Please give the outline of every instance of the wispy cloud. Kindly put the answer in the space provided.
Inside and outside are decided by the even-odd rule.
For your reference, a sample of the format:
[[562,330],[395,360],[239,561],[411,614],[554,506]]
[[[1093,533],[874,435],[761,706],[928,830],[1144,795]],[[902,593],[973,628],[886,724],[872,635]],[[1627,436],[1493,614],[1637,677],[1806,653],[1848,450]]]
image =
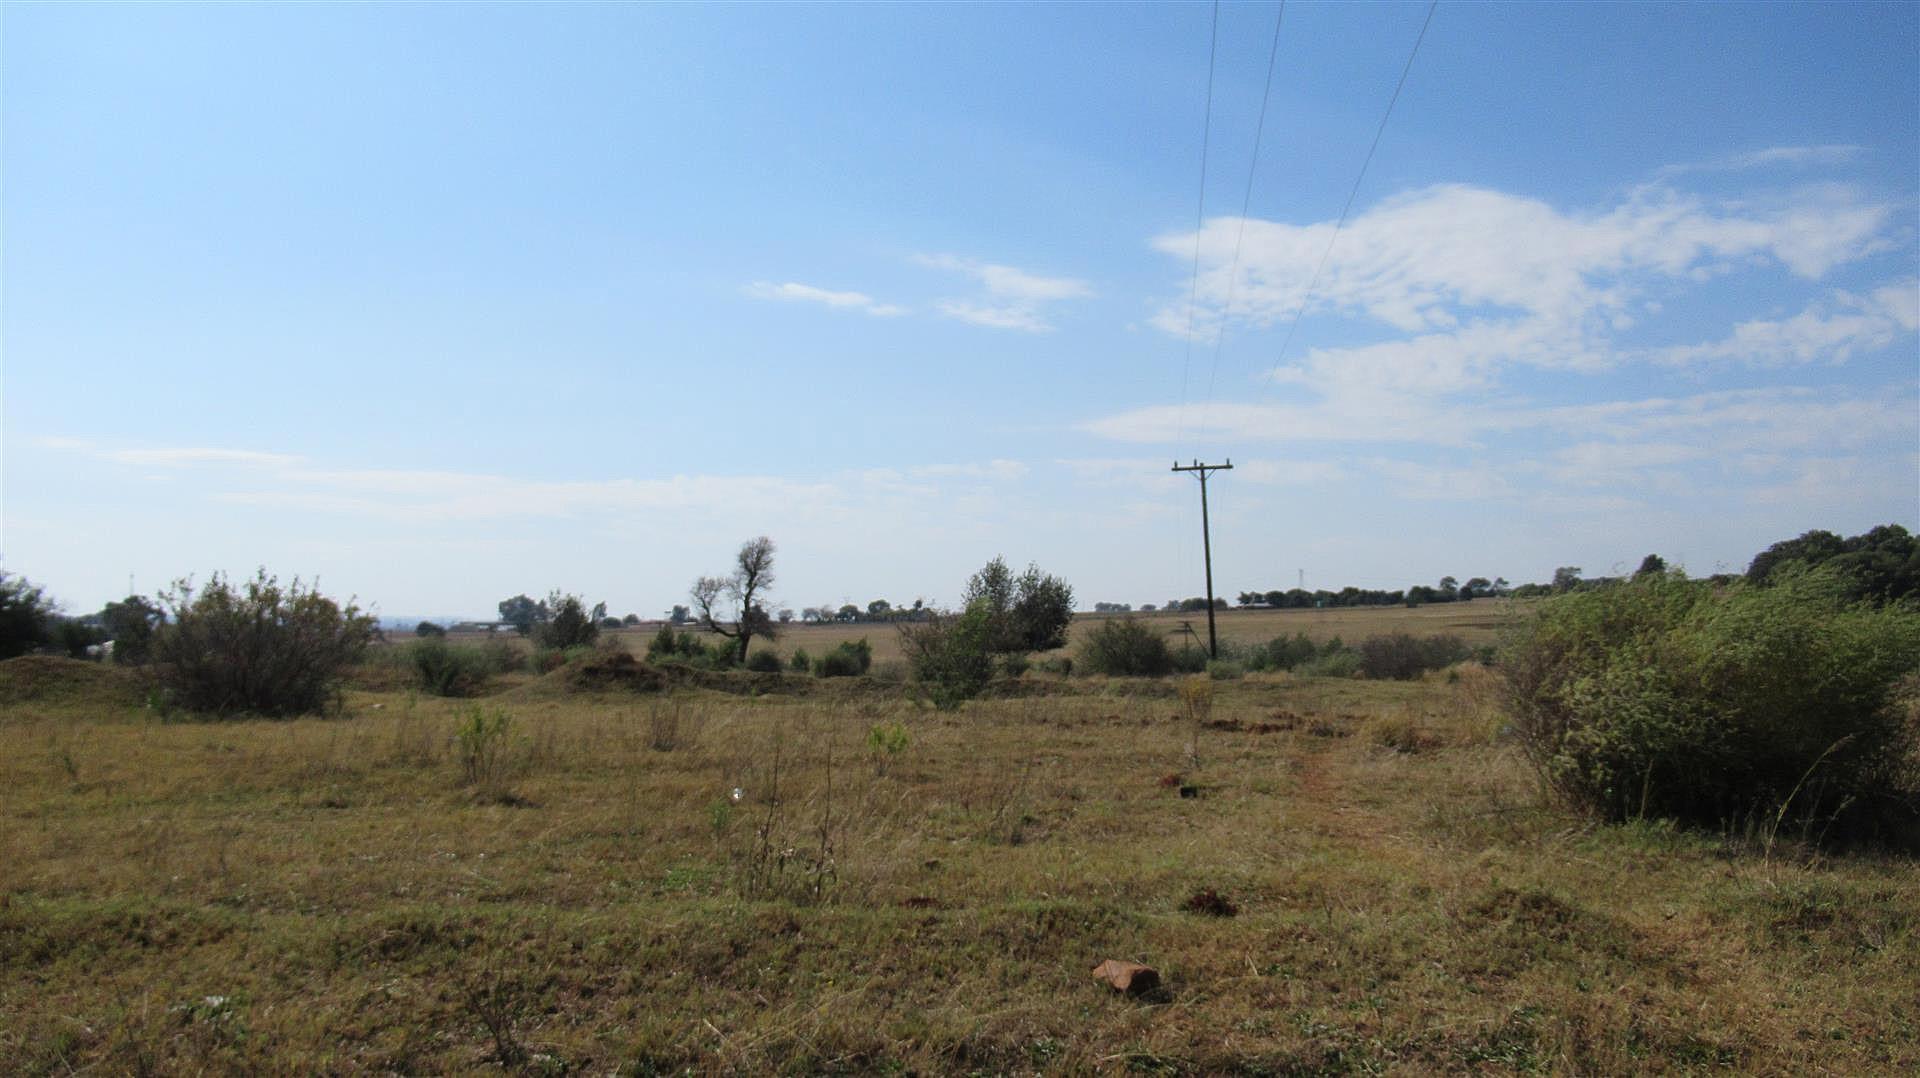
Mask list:
[[123,466],[201,468],[200,483],[210,500],[233,505],[267,506],[419,524],[445,522],[699,514],[736,514],[743,505],[775,518],[818,518],[854,514],[878,500],[918,499],[942,506],[955,497],[979,498],[983,492],[1021,481],[1029,472],[1024,462],[1005,459],[835,473],[813,479],[770,475],[568,479],[537,479],[460,471],[402,468],[332,468],[313,466],[300,456],[267,452],[163,447],[105,449],[79,439],[41,439],[41,443]]
[[1854,160],[1862,154],[1864,148],[1854,145],[1829,144],[1805,146],[1781,146],[1734,154],[1705,161],[1676,164],[1663,167],[1655,174],[1662,177],[1675,177],[1691,173],[1718,171],[1739,171],[1776,167],[1793,167],[1797,168],[1838,165]]
[[1862,297],[1838,291],[1825,301],[1816,303],[1791,318],[1780,320],[1754,320],[1738,324],[1725,339],[1701,344],[1668,347],[1650,354],[1655,361],[1671,365],[1734,363],[1758,366],[1781,366],[1819,362],[1842,363],[1858,353],[1887,347],[1901,335],[1920,329],[1920,282],[1909,281],[1880,288]]
[[908,313],[908,309],[897,305],[882,303],[867,294],[855,291],[835,291],[795,282],[774,283],[761,281],[748,285],[745,290],[747,295],[760,299],[814,303],[837,309],[855,310],[877,317],[895,317]]
[[[253,467],[284,467],[298,463],[301,458],[285,454],[222,448],[143,448],[139,449],[110,449],[96,451],[98,457],[118,463],[145,467],[182,468],[203,465],[233,465]],[[75,448],[83,447],[87,443],[79,443]]]
[[936,307],[946,316],[980,326],[1029,332],[1049,332],[1055,328],[1042,312],[1045,306],[1059,301],[1092,297],[1095,291],[1084,281],[1073,278],[1043,276],[1013,267],[941,254],[915,256],[914,261],[927,267],[964,273],[980,283],[986,292],[983,298],[941,300]]

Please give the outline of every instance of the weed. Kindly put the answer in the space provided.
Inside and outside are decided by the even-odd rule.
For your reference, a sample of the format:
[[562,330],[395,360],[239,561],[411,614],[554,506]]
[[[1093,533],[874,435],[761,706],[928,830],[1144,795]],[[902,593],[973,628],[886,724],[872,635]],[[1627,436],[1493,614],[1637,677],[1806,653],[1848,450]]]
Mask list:
[[503,800],[510,797],[509,782],[526,768],[529,747],[526,737],[514,735],[514,718],[507,711],[474,706],[454,732],[455,752],[462,784],[474,788],[484,799]]

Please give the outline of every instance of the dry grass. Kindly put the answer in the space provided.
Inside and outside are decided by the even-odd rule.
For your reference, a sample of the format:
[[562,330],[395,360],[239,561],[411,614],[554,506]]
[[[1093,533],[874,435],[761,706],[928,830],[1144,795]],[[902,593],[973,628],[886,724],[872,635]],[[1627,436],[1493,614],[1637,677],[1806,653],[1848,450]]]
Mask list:
[[[1485,702],[1484,674],[1471,669],[1392,685],[1259,676],[1211,685],[1211,712],[1197,719],[1172,686],[1074,678],[1070,693],[981,701],[941,714],[869,687],[800,696],[566,694],[552,678],[491,697],[522,737],[507,797],[480,797],[463,779],[453,734],[473,704],[356,691],[344,720],[163,724],[119,695],[42,693],[11,699],[0,716],[0,1056],[23,1072],[652,1071],[1481,1071],[1909,1073],[1920,1067],[1920,873],[1909,861],[1751,857],[1715,839],[1646,826],[1601,829],[1546,810]],[[1149,1001],[1111,994],[1087,973],[1102,958],[1141,960],[1160,969],[1167,989]],[[910,738],[885,767],[874,767],[870,731],[898,722]]]

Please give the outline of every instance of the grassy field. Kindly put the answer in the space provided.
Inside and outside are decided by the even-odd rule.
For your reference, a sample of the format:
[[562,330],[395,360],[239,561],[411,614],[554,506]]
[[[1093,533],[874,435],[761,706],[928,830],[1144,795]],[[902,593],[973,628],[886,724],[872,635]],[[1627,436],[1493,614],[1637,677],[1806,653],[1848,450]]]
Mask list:
[[[1351,646],[1371,635],[1399,630],[1424,635],[1453,632],[1471,645],[1495,643],[1501,627],[1526,605],[1509,599],[1484,599],[1471,602],[1407,607],[1366,607],[1307,610],[1232,609],[1216,614],[1216,631],[1223,644],[1263,644],[1277,636],[1291,636],[1302,631],[1320,643],[1338,635]],[[876,663],[894,662],[903,658],[896,626],[882,623],[793,624],[782,628],[779,639],[772,645],[785,659],[799,648],[816,657],[843,642],[867,639],[872,646]],[[1176,647],[1187,641],[1181,626],[1190,625],[1200,646],[1205,646],[1207,629],[1205,610],[1189,614],[1156,613],[1139,615],[1164,633]],[[1079,639],[1112,615],[1080,614],[1073,621],[1065,654],[1070,654]],[[642,655],[657,627],[612,633],[629,651]],[[456,643],[483,638],[483,634],[460,634]],[[396,642],[411,638],[406,634],[394,634]]]
[[[1183,701],[1174,683],[1031,677],[952,714],[918,708],[897,688],[851,679],[771,693],[582,691],[566,669],[470,703],[356,689],[338,720],[161,723],[119,671],[32,658],[0,665],[0,1056],[18,1073],[611,1072],[1571,1072],[1914,1073],[1920,1066],[1920,869],[1869,855],[1832,858],[1656,826],[1599,827],[1545,808],[1490,704],[1489,675],[1473,666],[1408,684],[1259,676],[1208,684],[1211,699]],[[464,766],[458,734],[476,711],[512,716],[492,765]],[[1144,998],[1113,993],[1088,972],[1109,957],[1153,964],[1165,983]],[[1311,613],[1227,616],[1254,638],[1322,626]]]

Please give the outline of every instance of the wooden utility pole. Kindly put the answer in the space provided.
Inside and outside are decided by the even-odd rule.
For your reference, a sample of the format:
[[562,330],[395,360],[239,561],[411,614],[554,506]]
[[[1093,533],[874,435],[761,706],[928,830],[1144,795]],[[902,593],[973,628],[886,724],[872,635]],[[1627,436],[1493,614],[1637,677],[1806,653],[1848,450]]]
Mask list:
[[1210,529],[1208,519],[1207,480],[1212,471],[1231,470],[1233,467],[1229,457],[1225,463],[1218,465],[1203,464],[1196,459],[1191,466],[1173,465],[1172,471],[1195,473],[1200,482],[1203,518],[1203,548],[1205,564],[1206,597],[1209,633],[1209,656],[1214,659],[1218,658],[1213,589],[1211,574],[1210,539]]

